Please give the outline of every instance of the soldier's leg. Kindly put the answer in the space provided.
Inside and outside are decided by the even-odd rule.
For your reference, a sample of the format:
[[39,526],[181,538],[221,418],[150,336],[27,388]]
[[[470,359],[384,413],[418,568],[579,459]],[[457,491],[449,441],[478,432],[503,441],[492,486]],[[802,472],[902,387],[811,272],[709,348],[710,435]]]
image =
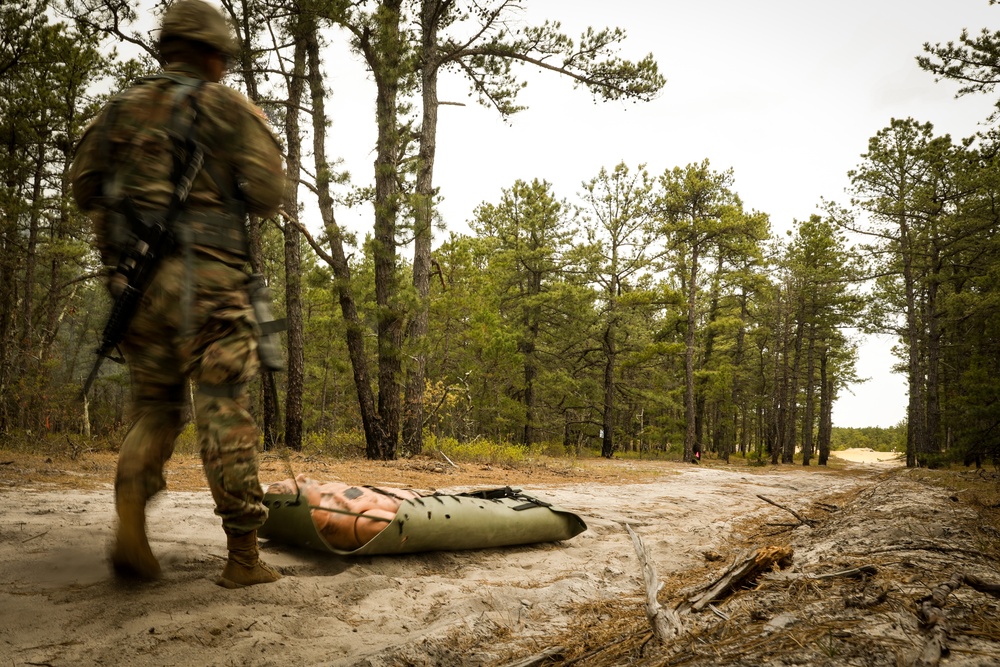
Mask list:
[[221,517],[226,535],[229,558],[217,583],[229,589],[276,581],[281,575],[258,558],[257,530],[267,518],[266,508],[263,504],[263,494],[258,475],[257,444],[259,440],[258,430],[246,409],[247,396],[245,390],[239,396],[231,397],[218,395],[227,390],[219,385],[201,384],[196,401],[204,467],[216,504],[216,513]]
[[248,409],[247,383],[256,376],[259,365],[256,353],[256,339],[252,311],[242,285],[226,294],[199,294],[198,311],[206,309],[209,314],[198,335],[198,355],[192,369],[192,378],[196,383],[196,420],[204,470],[228,539],[229,557],[219,584],[234,587],[275,581],[281,576],[258,559],[256,531],[265,521],[267,513],[259,480],[257,450],[260,434]]
[[156,579],[160,573],[160,568],[149,546],[145,528],[145,508],[148,500],[166,486],[162,468],[173,452],[176,438],[182,427],[182,411],[179,387],[164,388],[165,392],[174,395],[171,399],[149,401],[137,400],[133,410],[134,421],[126,436],[119,455],[115,484],[116,509],[118,516],[116,540],[111,553],[111,563],[117,573],[147,579]]
[[260,527],[268,516],[263,501],[263,492],[259,482],[257,450],[259,433],[254,421],[247,409],[248,398],[244,387],[236,397],[220,395],[233,385],[198,382],[195,397],[199,444],[206,477],[216,505],[216,513],[222,520],[223,528],[227,535],[247,533]]
[[119,455],[116,476],[116,487],[135,486],[141,489],[147,500],[166,487],[163,469],[173,452],[177,437],[183,428],[184,385],[164,385],[156,387],[141,387],[137,390],[142,393],[134,398],[131,413],[132,422],[123,442]]
[[160,568],[149,546],[145,529],[145,511],[147,500],[167,486],[162,472],[164,465],[173,453],[176,439],[183,426],[184,397],[186,381],[180,372],[180,362],[176,349],[176,305],[163,281],[158,279],[150,288],[145,306],[135,317],[122,347],[129,364],[133,396],[130,411],[131,426],[120,450],[115,482],[116,507],[118,518],[116,540],[111,553],[111,562],[116,572],[145,579],[156,579],[160,573]]

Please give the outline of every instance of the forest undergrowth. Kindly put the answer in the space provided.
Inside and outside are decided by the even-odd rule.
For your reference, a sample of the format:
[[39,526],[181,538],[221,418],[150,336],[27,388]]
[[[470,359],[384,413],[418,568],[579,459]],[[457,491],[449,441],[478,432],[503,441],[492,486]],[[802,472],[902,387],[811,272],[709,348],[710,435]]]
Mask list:
[[[645,592],[637,590],[634,598],[588,602],[576,608],[572,630],[551,639],[558,652],[539,664],[594,666],[635,665],[646,667],[732,665],[984,666],[1000,664],[1000,474],[996,470],[894,470],[882,474],[871,487],[787,509],[788,514],[743,520],[726,553],[705,552],[705,567],[664,578],[658,600],[664,609],[673,609],[679,622],[672,629],[675,635],[659,641],[644,609]],[[769,551],[780,552],[784,557],[726,588],[699,612],[691,611],[692,603],[739,564]]]

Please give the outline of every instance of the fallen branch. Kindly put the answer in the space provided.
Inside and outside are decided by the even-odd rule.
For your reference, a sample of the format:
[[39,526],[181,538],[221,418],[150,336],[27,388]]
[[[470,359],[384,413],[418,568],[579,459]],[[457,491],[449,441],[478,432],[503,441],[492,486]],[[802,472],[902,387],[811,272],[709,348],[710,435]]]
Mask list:
[[757,497],[762,500],[778,508],[788,512],[800,522],[799,525],[807,525],[811,527],[816,525],[816,521],[803,517],[793,510],[774,501],[762,495],[758,494]]
[[938,665],[942,656],[947,650],[947,638],[951,630],[950,623],[944,608],[947,599],[950,594],[965,584],[980,592],[986,593],[994,597],[1000,597],[1000,584],[991,583],[973,575],[957,572],[949,580],[934,587],[929,595],[919,600],[918,618],[922,626],[928,630],[928,636],[921,651],[913,663],[914,667],[934,667]]
[[900,551],[907,552],[926,551],[947,554],[960,554],[974,557],[979,560],[988,561],[989,559],[984,553],[978,550],[959,547],[952,547],[931,542],[925,541],[919,542],[912,542],[908,544],[896,544],[877,549],[873,549],[863,553],[849,553],[844,555],[853,556],[866,556]]
[[680,634],[682,630],[682,624],[679,616],[675,611],[661,607],[657,599],[657,594],[662,586],[662,583],[658,581],[654,566],[647,557],[641,538],[626,524],[626,529],[631,538],[642,568],[646,591],[646,613],[654,634],[661,643],[666,643],[668,639]]
[[708,608],[717,616],[723,620],[727,621],[731,620],[731,617],[723,612],[713,605],[709,603]]
[[801,580],[822,580],[838,578],[863,578],[868,576],[872,576],[878,573],[878,568],[871,565],[867,565],[835,572],[820,574],[775,572],[768,574],[766,578],[774,580],[784,581]]
[[889,592],[888,588],[883,588],[873,597],[867,597],[863,594],[845,599],[845,608],[868,609],[881,605],[888,600]]
[[438,453],[453,467],[459,470],[459,466],[454,463],[445,453],[439,450]]
[[755,580],[761,574],[777,565],[782,566],[790,561],[792,556],[791,547],[779,546],[760,548],[756,552],[731,566],[716,581],[711,584],[706,592],[689,600],[692,611],[700,611],[710,604],[742,585],[747,585]]
[[818,580],[845,577],[854,578],[860,578],[874,575],[878,573],[878,568],[871,565],[866,565],[855,568],[829,573],[817,575],[811,577]]
[[965,574],[963,578],[965,584],[977,591],[991,595],[991,596],[1000,598],[1000,584],[989,582],[970,574]]
[[561,657],[565,650],[563,647],[550,647],[538,653],[505,665],[503,667],[534,667],[548,660]]

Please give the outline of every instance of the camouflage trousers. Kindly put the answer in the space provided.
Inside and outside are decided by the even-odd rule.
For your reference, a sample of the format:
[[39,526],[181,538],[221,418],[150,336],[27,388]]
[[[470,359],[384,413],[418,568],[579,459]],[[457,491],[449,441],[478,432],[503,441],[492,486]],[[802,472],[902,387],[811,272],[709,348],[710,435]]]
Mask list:
[[120,452],[116,477],[116,490],[126,485],[150,498],[166,486],[163,469],[173,452],[176,438],[183,428],[188,379],[195,383],[194,407],[199,446],[205,474],[226,534],[239,535],[259,528],[268,517],[258,476],[257,448],[260,434],[250,413],[246,384],[258,373],[257,340],[258,328],[246,290],[246,273],[219,261],[195,253],[189,263],[178,257],[163,261],[121,346],[129,366],[132,386],[131,425]]

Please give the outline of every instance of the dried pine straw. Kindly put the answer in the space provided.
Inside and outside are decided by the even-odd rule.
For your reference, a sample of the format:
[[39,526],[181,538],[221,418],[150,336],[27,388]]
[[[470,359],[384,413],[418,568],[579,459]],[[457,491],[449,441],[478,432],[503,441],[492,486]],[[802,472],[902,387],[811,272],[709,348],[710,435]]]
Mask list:
[[[814,665],[877,667],[921,666],[964,667],[1000,663],[1000,601],[988,587],[973,588],[975,582],[1000,583],[1000,476],[903,470],[885,475],[873,486],[860,492],[825,498],[809,508],[795,507],[796,512],[816,523],[773,535],[769,524],[781,510],[744,521],[737,532],[743,536],[730,545],[729,565],[746,549],[785,543],[794,550],[792,566],[784,571],[766,574],[714,602],[705,612],[682,614],[685,633],[663,646],[654,640],[645,615],[641,585],[633,597],[583,603],[573,608],[570,629],[551,639],[551,644],[564,647],[560,657],[540,664],[592,666],[635,665],[639,666]],[[720,572],[720,565],[667,576],[658,599],[663,607],[684,609],[685,601],[708,586]],[[937,589],[936,615],[921,622],[920,609]],[[945,659],[928,649],[934,635],[946,634]],[[942,583],[964,581],[941,598]]]

